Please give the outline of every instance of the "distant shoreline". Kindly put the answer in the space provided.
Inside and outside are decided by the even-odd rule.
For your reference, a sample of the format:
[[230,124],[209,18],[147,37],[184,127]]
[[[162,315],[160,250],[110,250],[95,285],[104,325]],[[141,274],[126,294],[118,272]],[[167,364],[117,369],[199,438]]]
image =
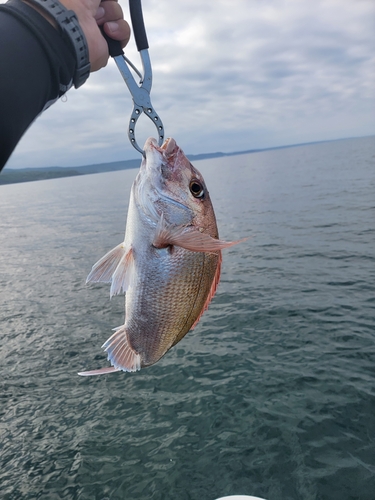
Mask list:
[[[4,185],[18,183],[60,178],[116,171],[139,168],[140,164],[140,159],[132,159],[121,161],[73,167],[57,167],[25,168],[19,169],[5,168],[0,174],[0,185]],[[187,155],[190,161],[195,161],[223,157],[227,157],[245,154],[256,153],[266,151],[290,148],[301,146],[311,145],[342,140],[357,139],[357,137],[350,138],[338,139],[280,146],[225,153],[220,152],[191,155]]]

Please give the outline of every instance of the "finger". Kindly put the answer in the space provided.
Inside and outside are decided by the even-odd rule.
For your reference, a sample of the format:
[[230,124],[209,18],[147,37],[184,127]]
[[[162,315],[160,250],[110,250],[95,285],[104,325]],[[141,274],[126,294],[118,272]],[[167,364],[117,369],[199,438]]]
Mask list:
[[112,38],[120,42],[122,47],[125,47],[129,40],[131,31],[129,25],[123,18],[123,12],[121,7],[116,0],[105,0],[101,2],[95,17],[98,25],[103,27],[106,34]]
[[107,22],[113,21],[117,21],[124,18],[122,9],[120,5],[116,1],[112,0],[103,0],[100,4],[96,13],[95,17],[96,21],[99,26]]
[[124,48],[128,42],[130,38],[131,31],[128,24],[125,20],[121,19],[117,21],[112,21],[106,22],[103,26],[104,30],[107,35],[115,40],[120,41],[122,48]]

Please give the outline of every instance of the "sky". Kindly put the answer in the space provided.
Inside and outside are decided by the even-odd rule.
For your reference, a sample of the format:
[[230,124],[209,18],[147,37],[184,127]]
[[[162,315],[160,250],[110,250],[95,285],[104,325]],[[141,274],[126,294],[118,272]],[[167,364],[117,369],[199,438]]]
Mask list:
[[[230,152],[375,134],[375,0],[204,0],[142,0],[153,73],[152,104],[164,123],[166,137],[173,137],[186,153]],[[35,121],[20,142],[8,163],[7,167],[73,166],[140,158],[140,154],[130,145],[127,136],[128,121],[132,110],[132,99],[116,66],[111,59],[106,68],[92,74],[84,86],[70,91]],[[147,118],[141,117],[135,133],[141,146],[149,136],[155,136],[156,129]],[[138,68],[142,66],[132,38],[125,53]],[[127,0],[120,0],[125,18],[129,20]]]

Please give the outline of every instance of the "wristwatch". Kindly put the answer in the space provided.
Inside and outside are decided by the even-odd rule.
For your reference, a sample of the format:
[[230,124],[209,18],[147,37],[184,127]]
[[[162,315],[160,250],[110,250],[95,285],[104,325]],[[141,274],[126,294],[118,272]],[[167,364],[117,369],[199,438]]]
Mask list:
[[63,38],[67,40],[70,44],[76,57],[76,66],[75,73],[73,77],[73,83],[75,88],[79,88],[87,79],[90,73],[90,67],[88,47],[86,38],[80,26],[76,15],[74,11],[66,9],[58,0],[29,0],[27,1],[42,8],[53,20],[57,25]]

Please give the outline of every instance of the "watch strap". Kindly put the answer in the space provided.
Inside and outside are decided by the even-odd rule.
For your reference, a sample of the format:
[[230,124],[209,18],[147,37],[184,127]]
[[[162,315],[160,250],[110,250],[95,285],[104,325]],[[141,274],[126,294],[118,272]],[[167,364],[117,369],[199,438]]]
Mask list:
[[58,0],[27,0],[32,4],[36,5],[43,9],[56,23],[61,33],[62,37],[68,41],[75,55],[76,61],[76,67],[73,79],[74,88],[78,88],[86,81],[90,74],[90,67],[88,47],[85,36],[74,11],[66,9]]

